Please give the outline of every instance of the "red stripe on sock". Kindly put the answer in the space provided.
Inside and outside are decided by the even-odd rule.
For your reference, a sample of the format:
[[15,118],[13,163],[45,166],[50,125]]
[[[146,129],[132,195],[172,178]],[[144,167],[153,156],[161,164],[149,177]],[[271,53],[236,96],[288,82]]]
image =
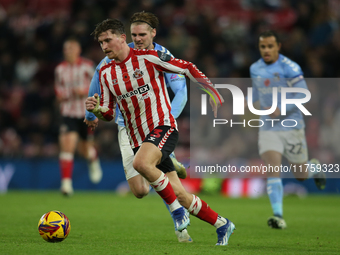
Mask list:
[[177,198],[170,183],[170,181],[167,186],[164,189],[160,191],[156,191],[168,205],[172,204],[176,199]]
[[59,160],[61,175],[62,179],[65,178],[72,178],[73,168],[73,160],[61,160],[63,159]]
[[218,216],[218,214],[210,208],[206,202],[202,200],[201,199],[202,205],[201,209],[196,216],[197,217],[200,219],[209,223],[212,225],[214,225],[216,223]]

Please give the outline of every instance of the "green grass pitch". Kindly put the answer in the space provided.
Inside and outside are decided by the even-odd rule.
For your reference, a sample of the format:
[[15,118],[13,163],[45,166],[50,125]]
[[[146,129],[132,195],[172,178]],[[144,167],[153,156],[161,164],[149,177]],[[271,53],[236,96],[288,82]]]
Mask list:
[[[284,214],[288,227],[285,231],[267,228],[266,221],[271,214],[270,204],[267,197],[256,199],[232,199],[219,196],[201,196],[212,208],[223,216],[230,218],[236,224],[236,229],[229,241],[229,246],[215,246],[217,239],[214,227],[191,216],[191,225],[188,230],[194,242],[190,244],[183,244],[178,242],[174,232],[172,221],[162,201],[156,194],[152,194],[140,200],[131,195],[120,196],[112,192],[76,192],[74,196],[70,198],[62,197],[60,193],[56,191],[47,192],[29,191],[10,191],[6,194],[0,195],[0,254],[107,254],[183,254],[187,255],[218,254],[340,254],[340,196],[309,196],[303,199],[296,197],[285,197],[284,202]],[[67,215],[71,224],[71,230],[67,239],[60,243],[48,243],[41,238],[37,229],[38,221],[43,214],[51,210],[59,210]]]

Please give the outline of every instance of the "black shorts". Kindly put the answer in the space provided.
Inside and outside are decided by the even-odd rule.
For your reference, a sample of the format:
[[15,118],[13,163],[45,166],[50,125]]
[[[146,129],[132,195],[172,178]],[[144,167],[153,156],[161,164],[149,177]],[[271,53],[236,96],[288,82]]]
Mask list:
[[63,117],[62,118],[62,123],[59,130],[60,134],[63,133],[74,131],[78,133],[81,139],[86,140],[88,136],[91,132],[89,128],[87,126],[83,121],[84,119],[77,118]]
[[[178,141],[178,136],[179,138],[178,132],[175,128],[168,126],[158,126],[148,134],[143,143],[148,142],[152,143],[160,149],[162,153],[161,163],[155,167],[159,169],[164,173],[175,171],[175,169],[171,159],[169,156],[174,150]],[[133,149],[134,153],[138,151],[139,147]]]

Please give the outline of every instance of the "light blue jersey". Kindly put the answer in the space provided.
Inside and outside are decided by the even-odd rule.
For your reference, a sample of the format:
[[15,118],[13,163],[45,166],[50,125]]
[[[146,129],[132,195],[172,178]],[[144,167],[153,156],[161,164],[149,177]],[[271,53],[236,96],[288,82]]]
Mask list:
[[[269,64],[265,63],[262,58],[251,65],[250,70],[250,74],[253,81],[253,102],[259,101],[260,103],[261,110],[271,108],[273,99],[272,90],[273,86],[278,88],[278,107],[281,111],[281,87],[297,87],[307,89],[306,83],[303,77],[303,73],[299,65],[288,58],[280,54],[278,59],[275,63]],[[294,129],[301,129],[305,127],[302,112],[293,104],[287,104],[286,111],[286,116],[279,116],[275,119],[280,119],[280,121],[265,121],[271,117],[264,115],[259,118],[265,123],[260,129],[260,131],[268,130],[275,131],[286,131]],[[285,119],[292,119],[298,122],[295,127],[284,127],[280,122]],[[304,98],[306,96],[302,93],[287,93],[287,98],[292,99]],[[287,122],[287,125],[294,125],[294,123]]]
[[[171,112],[175,119],[180,115],[184,108],[187,101],[187,91],[186,80],[184,75],[177,74],[165,73],[164,78],[165,76],[166,85],[171,88],[175,95],[172,101],[171,106]],[[99,81],[99,72],[102,67],[107,64],[112,60],[106,57],[97,65],[95,73],[91,81],[88,96],[92,96],[96,93],[101,94],[100,86]],[[116,117],[115,122],[120,126],[125,126],[124,119],[117,105],[116,108]],[[155,50],[161,51],[171,55],[171,53],[165,48],[157,43],[153,43]],[[85,116],[87,120],[92,121],[96,119],[96,116],[92,113],[87,111]],[[128,44],[130,48],[134,48],[134,42]]]

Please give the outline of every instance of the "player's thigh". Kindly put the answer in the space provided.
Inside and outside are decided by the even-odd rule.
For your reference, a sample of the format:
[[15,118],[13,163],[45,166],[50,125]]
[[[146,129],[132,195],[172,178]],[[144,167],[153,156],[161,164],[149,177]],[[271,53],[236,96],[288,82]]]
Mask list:
[[59,134],[59,139],[60,147],[61,151],[66,152],[74,153],[77,145],[77,143],[82,134],[80,133],[79,132],[79,124],[81,121],[81,119],[65,117],[63,117],[62,120],[62,124],[60,125]]
[[144,161],[153,165],[158,165],[162,163],[174,150],[178,141],[178,131],[174,128],[170,126],[159,126],[154,129],[148,134],[140,147],[135,155],[134,166],[136,162],[141,163],[140,161]]
[[270,151],[274,151],[279,153],[282,155],[284,151],[284,143],[281,139],[278,131],[260,131],[258,140],[259,154],[262,156],[265,152]]
[[282,138],[285,142],[285,148],[284,153],[283,155],[287,158],[290,163],[295,164],[303,164],[307,162],[308,158],[308,151],[306,139],[304,129],[301,129],[297,130],[293,130],[287,131],[281,134]]
[[79,137],[78,133],[74,131],[69,131],[71,132],[64,132],[59,134],[59,138],[60,150],[63,152],[74,153],[76,148]]
[[93,147],[93,131],[90,130],[85,124],[82,119],[75,119],[74,125],[74,129],[79,135],[79,140],[77,149],[80,155],[86,159],[88,159],[92,158],[90,154],[91,153],[96,153],[94,148]]
[[283,134],[286,142],[284,155],[288,160],[290,164],[294,166],[295,171],[293,173],[296,179],[300,180],[304,180],[308,177],[307,166],[306,164],[308,160],[308,149],[304,129],[296,130],[287,131],[287,134]]
[[161,161],[162,155],[161,151],[153,144],[151,143],[143,143],[139,148],[135,150],[136,153],[133,162],[133,166],[139,173],[147,171],[151,168],[149,167],[154,167]]
[[284,150],[284,144],[279,135],[279,132],[275,131],[260,131],[259,134],[259,139],[258,143],[259,147],[259,151],[261,158],[265,163],[267,167],[267,177],[280,177],[280,171],[275,171],[279,167],[281,166],[282,160],[282,154]]
[[143,142],[143,144],[146,143],[151,143],[155,145],[161,152],[162,155],[161,162],[158,162],[158,164],[165,160],[174,150],[177,144],[178,140],[178,131],[174,128],[170,126],[158,126],[149,133]]
[[177,143],[178,139],[178,131],[174,128],[170,126],[158,126],[149,133],[144,140],[142,144],[139,148],[134,148],[135,158],[134,157],[133,167],[141,174],[150,182],[152,182],[158,179],[160,175],[160,170],[164,173],[174,171],[174,167],[172,162],[169,156],[174,149]]

